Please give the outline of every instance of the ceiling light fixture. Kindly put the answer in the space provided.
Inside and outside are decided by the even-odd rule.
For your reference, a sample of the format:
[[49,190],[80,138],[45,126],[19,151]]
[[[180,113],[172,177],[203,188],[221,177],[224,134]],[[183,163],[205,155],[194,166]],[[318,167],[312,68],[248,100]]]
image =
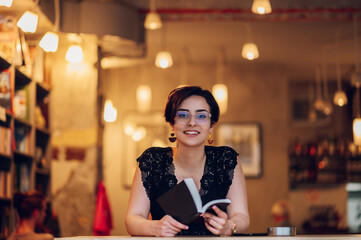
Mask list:
[[39,43],[39,46],[47,52],[56,52],[58,48],[59,39],[59,35],[54,32],[50,31],[48,31],[42,38]]
[[59,35],[55,32],[58,32],[59,27],[60,13],[59,0],[54,0],[55,16],[54,31],[50,31],[46,32],[42,38],[39,43],[39,46],[47,52],[56,52],[58,48],[59,40]]
[[117,109],[113,106],[113,102],[109,99],[108,98],[105,102],[104,107],[104,118],[105,122],[115,122],[117,118]]
[[21,17],[17,23],[17,26],[22,29],[23,32],[28,32],[33,33],[36,31],[38,22],[38,15],[30,11],[26,11]]
[[2,6],[11,7],[13,0],[0,0],[0,6]]
[[259,52],[256,44],[252,43],[245,43],[243,46],[242,53],[242,57],[249,60],[254,60],[258,58],[259,58]]
[[145,22],[144,25],[145,28],[150,30],[154,30],[158,29],[162,27],[162,22],[160,17],[158,13],[156,13],[155,2],[155,0],[151,0],[150,3],[150,11],[146,16]]
[[252,41],[252,32],[251,28],[249,24],[244,24],[246,31],[247,42],[243,45],[242,52],[242,57],[245,59],[250,60],[254,60],[258,58],[259,58],[259,53],[257,45]]
[[212,92],[219,106],[220,110],[220,114],[224,114],[227,112],[228,98],[228,91],[227,87],[224,83],[223,85],[224,67],[224,51],[220,50],[219,49],[217,56],[217,73],[216,78],[218,83],[214,85],[212,89]]
[[334,95],[333,101],[335,105],[341,107],[347,104],[348,100],[346,95],[344,91],[342,90],[341,81],[340,61],[339,54],[339,48],[338,33],[337,36],[337,63],[336,67],[337,73],[337,90]]
[[359,69],[358,54],[358,47],[357,18],[355,14],[354,19],[354,29],[355,51],[355,61],[356,69],[355,73],[351,76],[351,82],[356,88],[356,90],[353,103],[354,104],[353,109],[354,113],[353,114],[355,118],[354,117],[353,124],[353,136],[354,144],[359,146],[360,144],[361,146],[361,126],[360,105],[360,93],[361,77],[361,73]]
[[79,63],[83,61],[84,57],[82,47],[79,45],[71,45],[68,49],[66,55],[66,60],[71,63]]
[[272,12],[272,10],[271,5],[269,0],[253,0],[252,8],[251,9],[253,13],[262,15],[267,14]]
[[160,68],[164,69],[169,68],[173,65],[173,61],[171,53],[165,50],[166,48],[166,28],[164,25],[164,28],[162,32],[162,48],[163,50],[157,53],[155,61],[155,65],[159,68]]
[[151,106],[151,100],[152,96],[151,91],[151,87],[148,85],[139,85],[137,88],[137,107],[139,112],[146,112],[150,110]]

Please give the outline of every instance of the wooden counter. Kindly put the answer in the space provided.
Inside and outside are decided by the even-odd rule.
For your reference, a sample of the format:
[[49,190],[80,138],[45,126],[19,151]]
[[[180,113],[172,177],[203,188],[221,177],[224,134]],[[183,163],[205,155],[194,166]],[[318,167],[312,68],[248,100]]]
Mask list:
[[[357,240],[361,240],[361,234],[350,234],[346,235],[307,235],[285,236],[241,236],[223,237],[211,236],[207,237],[201,236],[179,237],[168,237],[170,238],[163,237],[159,239],[166,240],[184,240],[188,239],[207,240],[211,240],[215,238],[225,240],[249,240],[253,239],[258,240]],[[145,240],[149,239],[150,240],[154,240],[156,237],[141,237],[119,236],[108,236],[104,237],[96,236],[77,236],[79,237],[74,237],[54,238],[61,240],[97,240],[101,239],[112,240]]]

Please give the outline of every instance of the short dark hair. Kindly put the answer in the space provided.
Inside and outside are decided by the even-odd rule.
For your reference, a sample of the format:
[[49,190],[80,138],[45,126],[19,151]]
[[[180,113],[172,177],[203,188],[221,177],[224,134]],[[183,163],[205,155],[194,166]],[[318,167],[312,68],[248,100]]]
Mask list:
[[20,219],[30,219],[32,214],[34,210],[43,210],[44,206],[45,196],[41,193],[37,191],[30,191],[32,192],[24,193],[18,192],[14,193],[14,208],[16,208],[19,215]]
[[200,96],[204,98],[208,104],[210,108],[211,118],[211,125],[212,125],[218,122],[220,112],[218,104],[210,91],[205,90],[198,86],[187,86],[178,88],[172,90],[168,96],[168,100],[165,109],[164,116],[166,121],[173,125],[175,116],[179,107],[183,101],[187,98],[191,96]]

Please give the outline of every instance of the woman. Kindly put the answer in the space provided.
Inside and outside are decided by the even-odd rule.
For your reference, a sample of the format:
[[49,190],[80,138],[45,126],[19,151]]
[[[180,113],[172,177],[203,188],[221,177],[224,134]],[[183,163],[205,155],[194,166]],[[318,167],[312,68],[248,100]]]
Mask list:
[[[205,146],[205,141],[212,143],[211,133],[219,117],[219,107],[211,93],[196,86],[188,86],[173,90],[169,95],[165,110],[165,118],[172,128],[170,142],[176,141],[176,148],[159,148],[153,147],[146,150],[137,160],[139,164],[134,176],[126,219],[126,228],[130,235],[153,236],[200,235],[218,235],[229,236],[235,233],[243,233],[247,231],[249,222],[245,181],[238,155],[234,150],[228,147],[217,147]],[[205,223],[193,223],[188,226],[180,223],[170,216],[165,214],[155,200],[185,178],[193,178],[199,190],[203,204],[215,199],[229,198],[231,202],[225,213],[215,206],[212,207],[216,214],[206,213],[202,214]],[[152,220],[148,219],[150,212]]]
[[46,215],[46,201],[44,195],[37,191],[33,191],[28,193],[15,193],[13,198],[14,206],[18,213],[18,223],[17,227],[13,233],[6,240],[51,240],[55,238],[49,233],[35,233],[35,228],[38,224],[42,224]]

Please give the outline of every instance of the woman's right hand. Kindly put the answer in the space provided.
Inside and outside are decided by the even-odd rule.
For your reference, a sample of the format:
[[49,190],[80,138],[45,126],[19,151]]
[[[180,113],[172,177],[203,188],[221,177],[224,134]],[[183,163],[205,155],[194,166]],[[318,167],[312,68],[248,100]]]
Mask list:
[[183,230],[189,229],[187,225],[182,224],[170,216],[169,215],[165,215],[161,220],[155,220],[153,226],[153,235],[157,237],[172,237],[174,236],[182,230],[185,229]]

